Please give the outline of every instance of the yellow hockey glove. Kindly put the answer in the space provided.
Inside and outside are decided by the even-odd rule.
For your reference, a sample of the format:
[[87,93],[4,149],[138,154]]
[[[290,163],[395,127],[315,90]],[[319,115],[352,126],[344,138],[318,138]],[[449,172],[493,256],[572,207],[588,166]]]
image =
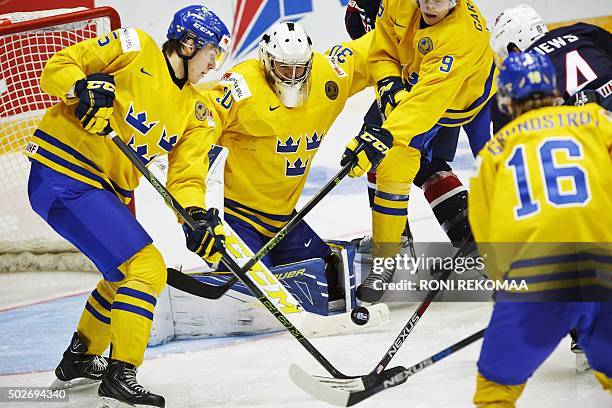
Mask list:
[[408,92],[401,78],[392,76],[394,77],[387,77],[377,82],[377,102],[383,121],[387,119],[393,110],[402,100],[408,96]]
[[347,145],[340,164],[344,166],[352,161],[354,164],[348,175],[351,177],[359,177],[367,172],[376,168],[384,158],[393,143],[393,137],[389,131],[380,127],[366,124],[359,135],[351,140]]
[[75,109],[75,115],[81,123],[84,129],[91,133],[97,134],[102,133],[109,123],[109,120],[113,112],[113,104],[115,97],[115,84],[114,79],[111,75],[103,73],[90,74],[85,78],[80,80],[75,83],[74,91],[79,100]]
[[208,262],[212,263],[216,263],[220,262],[225,242],[225,232],[217,209],[213,208],[208,211],[197,207],[189,207],[188,212],[196,222],[195,229],[190,228],[187,224],[183,224],[183,229],[186,236],[186,245],[188,249],[201,257]]

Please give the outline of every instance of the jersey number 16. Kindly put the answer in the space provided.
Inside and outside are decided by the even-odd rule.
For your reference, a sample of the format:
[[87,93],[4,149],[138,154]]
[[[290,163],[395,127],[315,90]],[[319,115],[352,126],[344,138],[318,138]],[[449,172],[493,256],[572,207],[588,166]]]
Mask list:
[[[514,209],[515,219],[522,219],[533,215],[539,212],[541,203],[534,199],[531,180],[538,179],[542,181],[544,194],[547,203],[557,208],[579,206],[584,206],[590,199],[587,172],[578,164],[560,164],[555,162],[555,155],[562,152],[566,153],[567,157],[576,160],[584,159],[583,148],[579,142],[572,138],[547,138],[538,146],[537,157],[540,177],[533,178],[529,177],[530,172],[527,166],[524,144],[515,146],[506,165],[512,168],[519,203]],[[562,189],[563,181],[572,183],[570,189]]]

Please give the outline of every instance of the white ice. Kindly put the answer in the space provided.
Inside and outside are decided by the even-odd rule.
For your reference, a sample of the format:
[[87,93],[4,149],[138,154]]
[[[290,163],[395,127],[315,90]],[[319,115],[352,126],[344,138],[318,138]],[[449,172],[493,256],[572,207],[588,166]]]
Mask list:
[[[287,372],[290,363],[296,363],[314,374],[326,374],[316,361],[288,334],[281,333],[254,338],[211,342],[212,346],[188,352],[173,353],[146,360],[139,372],[140,381],[150,389],[165,396],[168,407],[322,407],[327,405],[306,395],[289,380]],[[403,385],[385,391],[358,405],[365,408],[381,407],[470,407],[475,385],[476,365],[481,341],[414,375]],[[556,408],[571,407],[610,408],[611,402],[590,373],[575,374],[573,357],[567,337],[529,382],[519,402],[519,407]],[[427,311],[394,359],[392,365],[412,365],[486,326],[493,304],[461,303],[434,303]],[[392,320],[389,325],[359,334],[313,339],[313,344],[339,369],[348,374],[365,374],[372,370],[415,309],[416,303],[392,306]],[[367,233],[371,227],[364,180],[345,180],[331,196],[320,204],[307,219],[317,232],[325,238],[350,238]],[[0,278],[0,306],[44,299],[56,294],[91,289],[96,278],[86,274],[37,274],[36,285],[29,284],[31,275],[5,275]],[[346,141],[355,134],[372,97],[371,93],[365,92],[354,98],[326,137],[314,162],[312,174],[319,175],[307,185],[309,193],[315,190],[338,169],[338,161]],[[154,218],[158,224],[147,226],[170,264],[198,262],[182,249],[183,238],[172,216],[145,182],[138,192],[138,213],[145,218]],[[415,188],[411,196],[410,215],[413,234],[418,241],[445,240],[443,235],[420,191]],[[53,378],[52,372],[0,376],[0,386],[47,386]],[[44,406],[90,407],[96,404],[96,387],[70,393],[70,403],[51,403]],[[469,152],[463,139],[458,155],[463,164]],[[468,166],[462,165],[459,174],[466,183],[469,172]],[[24,407],[29,405],[0,403],[0,406]]]

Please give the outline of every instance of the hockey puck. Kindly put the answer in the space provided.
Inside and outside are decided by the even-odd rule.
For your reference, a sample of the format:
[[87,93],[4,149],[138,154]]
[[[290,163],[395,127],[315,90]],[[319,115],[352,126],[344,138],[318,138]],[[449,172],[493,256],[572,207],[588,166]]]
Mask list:
[[357,307],[351,311],[351,319],[355,324],[360,325],[364,325],[369,321],[369,317],[370,317],[368,309],[364,307],[360,306]]

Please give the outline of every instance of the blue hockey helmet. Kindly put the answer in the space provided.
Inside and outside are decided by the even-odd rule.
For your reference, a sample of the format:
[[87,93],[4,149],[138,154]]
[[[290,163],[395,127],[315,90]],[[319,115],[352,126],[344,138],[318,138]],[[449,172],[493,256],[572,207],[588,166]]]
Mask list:
[[512,52],[503,62],[500,68],[500,73],[497,79],[498,87],[498,103],[501,110],[507,113],[511,111],[508,108],[513,101],[524,100],[531,97],[540,96],[557,96],[555,69],[549,57],[535,52],[522,53]]
[[187,39],[192,39],[197,50],[205,47],[206,45],[210,45],[216,48],[217,54],[215,61],[215,69],[219,69],[224,63],[229,51],[231,37],[228,29],[221,19],[212,11],[206,7],[197,5],[192,5],[184,8],[176,12],[168,29],[167,36],[168,40],[178,40],[184,43]]

